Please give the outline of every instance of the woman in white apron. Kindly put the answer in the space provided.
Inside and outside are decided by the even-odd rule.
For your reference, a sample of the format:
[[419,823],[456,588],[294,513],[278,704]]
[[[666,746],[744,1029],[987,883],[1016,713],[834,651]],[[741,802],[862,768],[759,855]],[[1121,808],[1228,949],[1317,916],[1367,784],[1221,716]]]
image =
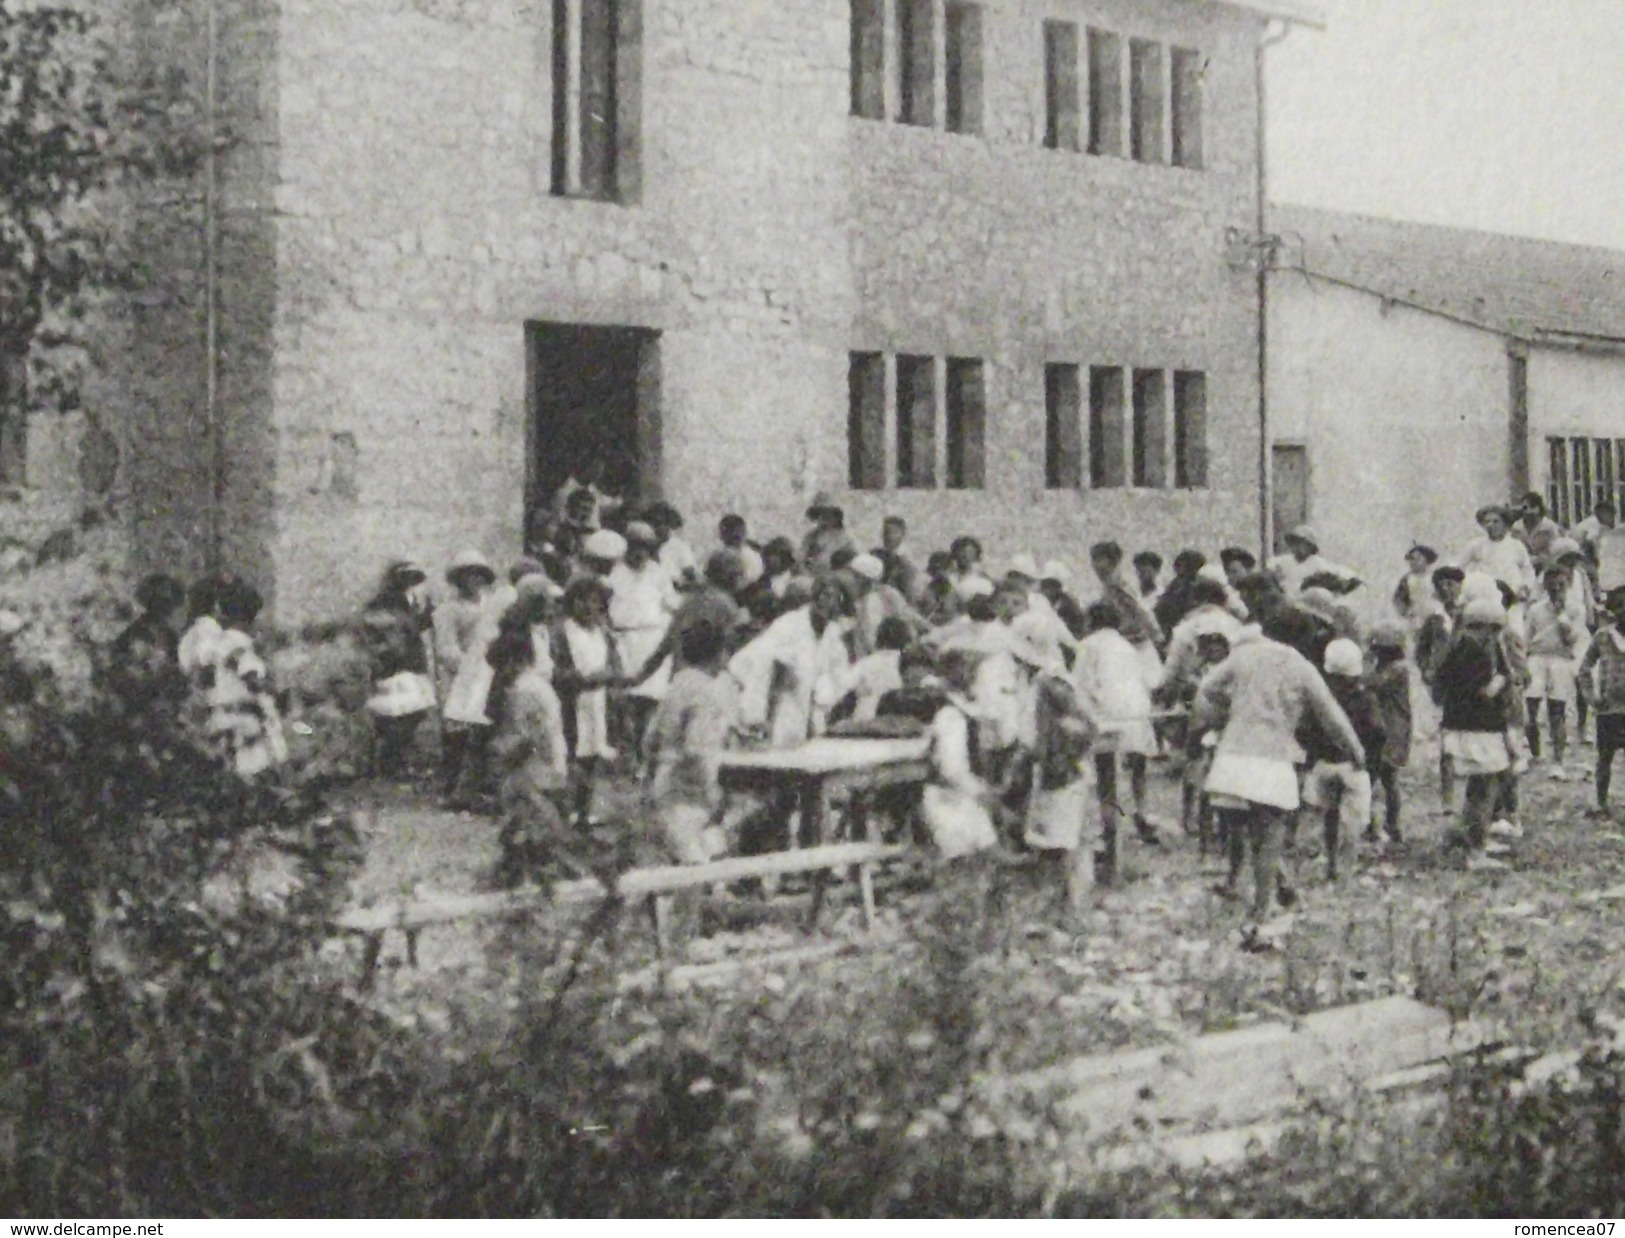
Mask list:
[[[622,665],[629,668],[641,668],[664,642],[679,600],[669,572],[654,556],[658,538],[650,525],[635,521],[626,527],[627,554],[612,568],[607,578],[610,594],[608,617]],[[621,742],[639,748],[648,719],[670,683],[671,667],[669,657],[651,676],[629,689],[622,699]]]

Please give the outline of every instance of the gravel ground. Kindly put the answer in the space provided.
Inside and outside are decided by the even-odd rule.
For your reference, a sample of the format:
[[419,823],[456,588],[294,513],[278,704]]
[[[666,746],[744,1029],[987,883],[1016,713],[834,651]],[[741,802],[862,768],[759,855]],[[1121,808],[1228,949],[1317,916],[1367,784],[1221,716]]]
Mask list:
[[[1000,1039],[1000,1057],[1010,1069],[1042,1064],[1059,1056],[1170,1040],[1397,991],[1496,1021],[1541,1045],[1573,1041],[1591,1010],[1620,1009],[1625,936],[1619,904],[1593,895],[1625,880],[1625,836],[1616,819],[1588,820],[1591,748],[1576,749],[1562,782],[1540,765],[1523,779],[1525,839],[1515,843],[1502,871],[1464,873],[1440,848],[1451,818],[1438,811],[1431,750],[1423,748],[1406,780],[1408,855],[1363,854],[1336,885],[1320,876],[1317,829],[1306,821],[1295,862],[1301,905],[1272,925],[1276,950],[1255,955],[1236,948],[1243,910],[1211,892],[1221,868],[1170,829],[1157,850],[1126,837],[1118,889],[1098,893],[1080,924],[1062,924],[1054,888],[1043,873],[1018,870],[1002,876],[996,933],[976,974],[987,1014]],[[445,812],[409,788],[369,788],[359,793],[369,856],[355,887],[356,901],[479,890],[496,857],[496,824],[479,816]],[[405,968],[392,933],[380,992],[398,1009],[433,1021],[463,999],[512,1005],[502,928],[461,924],[424,933],[419,969]],[[863,1006],[884,1012],[899,983],[900,965],[924,895],[882,892],[881,942],[873,952],[837,963],[746,972],[714,997],[717,1002],[759,1002],[793,982],[826,978]],[[809,940],[793,917],[779,917],[688,942],[688,960],[795,946]],[[859,940],[854,908],[837,903],[825,917],[817,939]],[[1177,785],[1162,771],[1153,775],[1153,816],[1176,819]],[[607,788],[601,813],[627,803],[629,783]],[[645,940],[634,953],[647,962]]]

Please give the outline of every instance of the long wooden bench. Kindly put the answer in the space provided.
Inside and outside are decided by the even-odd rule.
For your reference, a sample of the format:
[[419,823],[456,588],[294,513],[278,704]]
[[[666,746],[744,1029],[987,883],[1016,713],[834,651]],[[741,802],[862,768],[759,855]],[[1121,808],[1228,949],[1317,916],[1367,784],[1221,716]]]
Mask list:
[[409,964],[417,965],[417,938],[425,928],[448,923],[532,913],[548,908],[586,905],[612,895],[628,900],[647,899],[655,926],[657,952],[663,961],[669,953],[669,911],[671,895],[686,890],[726,885],[749,879],[768,879],[810,873],[817,875],[810,927],[816,925],[829,876],[838,869],[853,868],[857,873],[864,929],[874,928],[873,868],[876,864],[910,855],[911,848],[873,843],[846,843],[754,856],[728,858],[701,865],[678,865],[629,870],[618,877],[612,888],[592,878],[560,883],[552,888],[463,895],[444,895],[383,903],[342,913],[333,923],[335,930],[364,938],[363,979],[370,982],[379,962],[385,933],[395,929],[405,934]]

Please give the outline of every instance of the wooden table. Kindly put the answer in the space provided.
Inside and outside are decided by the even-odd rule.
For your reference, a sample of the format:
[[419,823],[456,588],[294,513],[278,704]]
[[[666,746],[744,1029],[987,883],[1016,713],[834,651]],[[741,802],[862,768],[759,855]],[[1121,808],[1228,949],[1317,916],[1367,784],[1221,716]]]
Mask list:
[[885,787],[924,783],[930,774],[930,736],[903,738],[860,738],[818,737],[792,749],[729,753],[719,768],[719,783],[723,789],[769,794],[794,793],[800,801],[800,830],[791,829],[790,847],[797,847],[803,839],[813,845],[824,844],[830,801],[839,792],[855,793],[866,836],[866,813],[861,802],[866,793]]

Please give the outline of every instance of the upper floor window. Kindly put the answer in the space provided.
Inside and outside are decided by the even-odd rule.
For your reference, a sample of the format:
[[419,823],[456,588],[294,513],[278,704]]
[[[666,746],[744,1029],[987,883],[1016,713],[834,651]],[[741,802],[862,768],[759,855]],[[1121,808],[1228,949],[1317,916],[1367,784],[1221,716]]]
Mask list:
[[641,0],[552,0],[552,147],[551,192],[555,195],[624,202],[636,201],[639,190],[641,59]]
[[962,0],[891,0],[893,62],[887,64],[887,0],[850,0],[850,105],[852,115],[869,119],[891,118],[901,123],[962,133],[982,132],[982,6]]

